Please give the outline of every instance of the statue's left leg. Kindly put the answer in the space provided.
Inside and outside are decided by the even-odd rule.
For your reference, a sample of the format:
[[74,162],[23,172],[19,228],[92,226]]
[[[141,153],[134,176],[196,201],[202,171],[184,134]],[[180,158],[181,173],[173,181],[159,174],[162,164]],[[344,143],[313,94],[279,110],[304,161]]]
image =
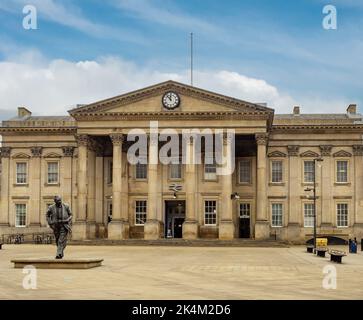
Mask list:
[[63,225],[60,229],[60,234],[59,238],[58,243],[59,252],[58,252],[63,258],[64,253],[64,249],[65,249],[67,243],[67,239],[68,231]]

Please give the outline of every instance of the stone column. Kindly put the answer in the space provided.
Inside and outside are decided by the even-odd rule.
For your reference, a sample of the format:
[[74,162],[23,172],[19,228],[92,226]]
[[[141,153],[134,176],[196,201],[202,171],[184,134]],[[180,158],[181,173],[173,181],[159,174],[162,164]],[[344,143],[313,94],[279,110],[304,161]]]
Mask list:
[[289,167],[288,182],[289,193],[288,200],[288,217],[287,240],[294,242],[300,242],[303,237],[301,233],[301,224],[300,226],[301,216],[298,214],[301,212],[300,203],[300,189],[301,189],[299,177],[300,173],[299,166],[299,161],[298,157],[299,153],[299,146],[292,145],[287,147],[288,151],[288,163]]
[[41,220],[40,216],[41,212],[40,203],[40,191],[41,187],[40,183],[41,179],[41,163],[42,147],[35,146],[31,148],[31,152],[32,156],[30,163],[30,188],[31,192],[30,207],[30,227],[41,227]]
[[87,173],[88,175],[88,182],[87,205],[87,238],[92,239],[96,238],[96,233],[95,210],[95,177],[96,155],[96,144],[94,140],[90,140],[87,153],[88,163]]
[[77,135],[78,149],[78,161],[77,165],[78,169],[77,180],[77,187],[78,193],[77,198],[78,206],[78,210],[76,214],[76,219],[74,223],[72,235],[73,239],[78,240],[83,240],[87,238],[87,227],[86,223],[87,209],[87,169],[88,165],[87,153],[87,149],[89,142],[89,135]]
[[122,190],[124,187],[125,182],[122,178],[122,153],[123,135],[120,133],[115,133],[110,135],[113,145],[113,171],[112,194],[112,220],[108,227],[108,238],[114,240],[120,240],[128,238],[128,223],[124,219],[122,212],[122,207],[121,203],[122,197]]
[[234,238],[235,230],[235,226],[233,220],[233,212],[231,194],[232,196],[232,182],[233,166],[232,161],[236,160],[232,156],[232,137],[227,136],[223,138],[223,153],[226,158],[226,162],[223,169],[222,167],[223,174],[218,177],[221,179],[222,186],[221,203],[220,208],[221,208],[219,224],[219,239],[224,240],[230,240]]
[[9,227],[9,182],[10,168],[9,170],[10,163],[10,159],[11,147],[1,147],[1,183],[0,202],[1,206],[0,217],[0,233],[6,233],[6,231],[3,232],[2,229]]
[[61,177],[62,181],[61,185],[62,191],[62,197],[64,202],[71,206],[72,213],[73,211],[72,204],[73,206],[72,199],[72,173],[73,161],[74,147],[72,146],[65,146],[61,148],[63,152],[63,157],[61,160],[61,164],[62,162],[61,168],[64,169],[59,171],[63,174],[62,175]]
[[186,209],[186,218],[182,228],[183,238],[186,239],[194,239],[198,238],[198,223],[196,219],[196,190],[197,192],[196,183],[197,185],[196,170],[197,166],[195,162],[196,161],[195,154],[195,143],[194,138],[187,138],[186,145],[186,156],[185,175]]
[[[321,155],[324,162],[320,162],[322,167],[322,174],[321,181],[317,181],[318,187],[321,182],[321,187],[316,189],[321,191],[321,201],[322,207],[321,224],[321,228],[326,230],[321,233],[328,232],[332,232],[333,222],[335,209],[332,200],[332,189],[334,178],[334,172],[332,176],[331,167],[331,154],[332,146],[328,145],[320,145]],[[319,162],[317,162],[315,169],[317,171],[319,170]],[[319,198],[319,194],[317,192],[317,202]],[[315,176],[318,177],[318,171]],[[317,221],[317,225],[319,225],[319,221]]]
[[104,213],[103,203],[104,187],[104,158],[103,149],[98,145],[96,152],[95,175],[95,182],[96,186],[95,191],[95,210],[96,232],[96,237],[100,238],[104,238],[105,234]]
[[357,237],[357,239],[363,238],[363,145],[354,145],[353,148],[355,171],[355,213],[353,229],[354,237]]
[[267,165],[266,156],[266,149],[267,141],[268,137],[266,133],[260,133],[256,134],[257,150],[257,183],[256,210],[257,215],[255,227],[255,239],[265,239],[269,238],[270,234],[269,230],[270,230],[267,207],[268,206],[267,197],[267,192],[266,169]]
[[144,238],[150,240],[159,239],[162,231],[161,228],[161,223],[158,219],[158,190],[157,186],[159,182],[158,179],[158,139],[150,136],[149,143],[148,170],[148,192],[147,215],[147,220],[144,226]]

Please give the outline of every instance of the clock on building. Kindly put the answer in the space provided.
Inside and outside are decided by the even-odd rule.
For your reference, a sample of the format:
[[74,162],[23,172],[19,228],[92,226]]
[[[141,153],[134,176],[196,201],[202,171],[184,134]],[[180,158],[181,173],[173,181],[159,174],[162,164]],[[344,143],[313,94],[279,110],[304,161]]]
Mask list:
[[170,91],[165,93],[162,98],[162,102],[164,107],[169,110],[172,110],[178,107],[180,103],[180,98],[178,94]]

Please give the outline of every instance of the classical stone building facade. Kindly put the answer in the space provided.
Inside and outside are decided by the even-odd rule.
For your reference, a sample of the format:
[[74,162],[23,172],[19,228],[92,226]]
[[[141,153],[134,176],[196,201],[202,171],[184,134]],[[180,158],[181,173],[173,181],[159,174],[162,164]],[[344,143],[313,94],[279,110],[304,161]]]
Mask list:
[[[363,127],[362,116],[356,113],[356,105],[350,105],[345,114],[301,114],[297,106],[291,114],[275,115],[273,109],[171,81],[153,86],[70,110],[70,116],[58,117],[49,116],[37,117],[25,108],[18,108],[18,116],[2,123],[0,218],[0,234],[36,232],[49,230],[46,224],[45,214],[47,206],[53,202],[54,195],[59,194],[71,207],[74,214],[73,239],[107,238],[112,239],[142,238],[149,239],[181,237],[188,239],[201,238],[233,239],[239,237],[257,239],[274,238],[302,242],[312,237],[314,216],[313,188],[315,179],[317,224],[318,234],[346,239],[363,236]],[[125,139],[131,129],[140,128],[150,134],[150,121],[157,121],[159,130],[169,128],[181,133],[184,128],[211,129],[233,129],[235,133],[234,146],[228,138],[223,141],[223,151],[227,153],[233,146],[235,171],[229,175],[216,175],[217,163],[185,164],[129,164],[127,151],[133,143]],[[154,143],[149,139],[146,159],[156,158],[163,142]],[[189,139],[185,152],[190,156],[195,151],[195,141]]]

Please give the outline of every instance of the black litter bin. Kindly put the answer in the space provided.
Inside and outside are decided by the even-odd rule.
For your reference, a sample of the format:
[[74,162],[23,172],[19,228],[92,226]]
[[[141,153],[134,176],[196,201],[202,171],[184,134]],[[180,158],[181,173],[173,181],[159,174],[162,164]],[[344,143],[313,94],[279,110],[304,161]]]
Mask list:
[[363,251],[363,239],[361,239],[361,251]]

